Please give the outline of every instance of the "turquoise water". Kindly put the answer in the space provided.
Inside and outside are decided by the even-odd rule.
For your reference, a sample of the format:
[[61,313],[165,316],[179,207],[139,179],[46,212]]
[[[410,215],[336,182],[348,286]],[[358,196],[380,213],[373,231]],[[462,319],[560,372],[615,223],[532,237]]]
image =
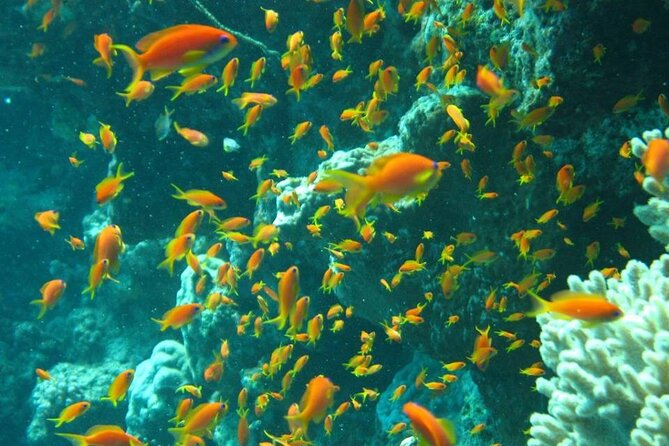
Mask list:
[[[552,10],[540,2],[526,2],[522,18],[511,2],[504,2],[510,24],[502,24],[490,2],[475,2],[471,18],[463,18],[466,2],[435,1],[414,23],[404,20],[397,2],[363,3],[365,14],[384,9],[378,31],[351,43],[351,26],[341,28],[343,60],[332,59],[333,14],[340,6],[354,23],[347,1],[109,2],[38,2],[30,7],[7,3],[0,28],[6,43],[0,82],[3,256],[0,356],[5,378],[0,439],[26,445],[68,444],[57,433],[84,433],[93,425],[115,425],[153,446],[174,444],[170,421],[183,395],[174,391],[185,383],[203,387],[197,402],[228,401],[229,412],[213,421],[207,444],[237,444],[239,391],[247,388],[251,445],[291,432],[284,417],[313,377],[325,375],[338,387],[323,417],[351,398],[360,405],[335,418],[331,435],[314,419],[306,437],[315,444],[396,445],[412,435],[410,427],[395,436],[386,434],[397,422],[409,422],[401,407],[412,400],[453,423],[459,445],[525,444],[530,414],[547,411],[547,399],[532,390],[535,378],[518,372],[542,360],[538,345],[541,329],[531,316],[513,323],[508,317],[531,310],[530,297],[510,285],[535,274],[531,289],[546,298],[567,287],[567,275],[626,266],[618,243],[634,258],[648,263],[663,251],[631,211],[648,198],[633,177],[639,159],[620,156],[619,147],[646,129],[666,127],[667,117],[658,106],[657,95],[667,92],[667,9],[662,2],[565,2],[566,10]],[[173,92],[165,88],[184,80],[177,72],[155,82],[153,95],[126,107],[121,94],[133,75],[122,53],[113,57],[112,77],[94,63],[93,35],[107,33],[115,43],[131,46],[147,34],[179,24],[197,24],[226,29],[239,42],[223,59],[200,68],[218,79],[214,88],[170,101]],[[212,209],[196,230],[192,251],[204,268],[199,274],[180,257],[172,275],[157,266],[183,217],[201,207],[174,198],[173,184],[184,190],[205,189],[226,200],[226,209]],[[273,319],[280,311],[272,296],[279,284],[277,273],[299,268],[299,290],[294,297],[311,296],[308,312],[295,340],[273,324],[262,324],[262,333],[254,337],[254,321]],[[350,214],[357,201],[340,189],[357,189],[358,183],[339,184],[338,190],[318,192],[313,189],[338,169],[387,180],[368,205],[359,206],[360,224],[373,224],[375,236],[367,242]],[[122,229],[121,268],[103,279],[92,300],[85,293],[90,268],[102,259],[93,248],[101,230],[112,223]],[[491,98],[477,86],[477,66],[486,64],[513,93],[492,126],[483,108]],[[437,174],[432,164],[409,178],[382,173],[380,158],[397,152],[419,154],[431,161],[448,161],[451,166]],[[231,101],[246,92],[269,93],[276,98],[244,136],[239,129],[246,115]],[[207,147],[194,147],[172,129],[163,140],[153,126],[166,108],[174,111],[169,119],[208,135]],[[207,306],[190,324],[164,331],[152,320],[178,305],[196,302]],[[382,365],[378,372],[358,377],[342,365],[360,353],[362,331],[376,335],[367,365]],[[557,203],[556,174],[566,164],[574,166],[573,186],[585,185],[583,196],[572,203]],[[95,202],[96,185],[117,171],[134,172],[117,196],[100,206]],[[116,375],[127,369],[135,369],[135,379],[118,407],[101,400]],[[40,286],[55,278],[68,283],[58,302],[37,321]],[[303,84],[299,96],[286,93],[291,70],[282,69],[282,54],[287,65],[304,65],[308,76],[324,74],[318,85]],[[489,326],[495,352],[481,368],[469,360],[478,332]],[[46,420],[77,401],[91,401],[90,410],[61,428]],[[231,348],[220,380],[205,381],[204,371],[215,359],[225,338]],[[429,86],[414,87],[432,37],[438,43]],[[217,91],[223,68],[233,56],[239,59],[239,73],[227,96]],[[272,377],[262,372],[274,349],[292,344],[292,354]],[[35,213],[58,210],[60,227],[52,236],[35,222]],[[250,220],[239,236],[217,229],[217,221],[239,216]],[[100,122],[110,125],[119,142],[112,154],[100,145]],[[529,239],[529,255],[521,256],[511,234],[536,229],[542,233]],[[320,314],[325,323],[317,342],[306,344],[307,322]],[[228,262],[238,269],[237,287],[216,279],[220,266]],[[506,67],[493,69],[488,50],[509,44]],[[309,360],[281,396],[282,378],[304,354]],[[546,121],[521,127],[513,120],[546,106]],[[265,56],[267,69],[253,87],[246,80],[253,61]],[[476,241],[456,245],[450,259],[441,260],[443,249],[463,233],[474,233]],[[398,316],[401,342],[386,341],[383,324]],[[265,248],[263,262],[249,279],[246,262],[257,248]],[[262,7],[279,12],[279,23],[272,34],[265,29]],[[277,236],[245,242],[261,225],[276,225]],[[462,81],[446,87],[444,78],[458,56]],[[528,145],[516,161],[524,163],[526,178],[511,161],[514,146],[525,139]],[[485,250],[495,260],[470,263],[458,275],[453,268]],[[331,206],[315,237],[312,217],[320,206]],[[298,123],[309,121],[312,128],[292,145],[289,139]],[[322,285],[327,268],[344,273],[339,284]],[[370,63],[379,59],[394,70],[368,76]],[[496,333],[509,330],[525,345],[507,352],[511,342]],[[640,93],[638,101],[614,114],[616,101]],[[80,132],[95,134],[98,144],[91,150],[79,141]],[[583,209],[601,199],[603,203],[594,217],[584,222]],[[54,7],[58,13],[46,32],[35,29]],[[360,244],[347,253],[332,246],[348,238]],[[586,246],[599,242],[599,255],[586,265]],[[457,288],[444,291],[444,272],[457,275]],[[64,241],[71,235],[82,239],[86,249],[75,251]],[[453,105],[469,120],[468,129],[457,128]],[[332,151],[318,132],[325,124],[335,141]],[[327,319],[327,313],[336,303],[352,312]],[[288,36],[303,31],[294,51],[286,53]],[[550,208],[560,212],[545,225],[535,221]],[[259,199],[249,199],[267,179],[274,183]],[[218,292],[235,302],[213,306],[211,295]],[[340,82],[332,82],[332,74],[349,66],[352,72]],[[361,103],[354,120],[341,119],[342,112]],[[407,268],[395,286],[390,285],[405,260],[415,260]],[[593,49],[598,43],[607,48],[599,63],[594,62]],[[450,129],[461,133],[441,146],[437,140]],[[199,47],[186,57],[192,60],[216,50]],[[237,333],[241,316],[251,313],[245,334]],[[49,370],[55,380],[40,381],[34,369]],[[449,373],[441,363],[464,362],[464,368]],[[406,310],[421,308],[420,320],[406,320]],[[394,403],[389,396],[403,383],[407,391]],[[403,157],[398,171],[408,172],[415,160]],[[442,43],[447,34],[456,42],[458,55]],[[43,45],[43,54],[28,57],[34,42]],[[215,258],[207,258],[208,247],[223,242]],[[550,249],[545,260],[531,259],[538,249]],[[267,159],[258,170],[248,166],[261,156]],[[233,171],[237,181],[227,181],[220,172]],[[549,85],[537,89],[533,84],[543,76]],[[269,399],[265,409],[257,409],[258,397]],[[72,154],[83,163],[76,168],[67,160]],[[373,86],[386,75],[390,87]],[[562,103],[548,107],[550,97],[561,97]],[[423,383],[416,380],[423,367],[428,371]],[[485,303],[496,288],[495,306]],[[373,390],[363,403],[362,387]],[[264,315],[257,295],[270,309]],[[549,378],[557,371],[541,365]],[[194,287],[208,276],[199,294]],[[449,316],[460,320],[446,327]]]

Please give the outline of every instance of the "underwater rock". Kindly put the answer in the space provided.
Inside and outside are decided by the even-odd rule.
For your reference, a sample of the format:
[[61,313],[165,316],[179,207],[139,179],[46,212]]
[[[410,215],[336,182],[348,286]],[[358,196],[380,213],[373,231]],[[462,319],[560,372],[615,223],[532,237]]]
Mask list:
[[128,409],[125,419],[128,431],[144,440],[149,439],[156,441],[160,444],[168,444],[173,438],[165,432],[165,423],[173,416],[178,403],[183,396],[175,393],[175,389],[181,385],[192,382],[193,378],[189,365],[186,350],[183,345],[176,341],[170,340],[164,340],[157,344],[153,349],[151,357],[137,365],[135,372],[135,377],[128,393]]
[[33,390],[30,401],[33,411],[33,417],[26,431],[26,438],[30,446],[48,446],[53,444],[54,424],[46,419],[57,417],[62,409],[71,404],[81,401],[91,401],[91,407],[88,412],[76,420],[59,428],[59,432],[85,432],[95,419],[106,419],[110,424],[116,421],[122,425],[122,418],[119,412],[109,402],[101,402],[100,398],[106,395],[110,383],[119,372],[127,368],[127,364],[123,364],[113,361],[104,361],[95,365],[89,364],[84,365],[68,363],[59,363],[49,370],[54,380],[38,382]]
[[[416,352],[411,360],[407,365],[394,375],[392,382],[380,396],[376,408],[376,415],[381,425],[377,438],[378,444],[388,444],[388,437],[381,435],[390,429],[396,422],[409,422],[402,411],[403,404],[410,401],[415,402],[427,408],[438,418],[444,418],[449,420],[457,427],[456,434],[458,445],[478,446],[491,444],[499,435],[495,432],[492,414],[486,405],[476,383],[472,379],[470,369],[458,373],[459,380],[449,385],[445,391],[436,397],[423,389],[417,389],[414,384],[416,378],[423,368],[427,369],[427,376],[426,381],[436,381],[444,372],[441,363],[422,353]],[[390,400],[393,390],[401,384],[406,384],[407,388],[402,397],[394,402]],[[468,430],[480,423],[485,423],[487,427],[479,436],[471,436]],[[399,436],[405,435],[411,431],[406,431]]]

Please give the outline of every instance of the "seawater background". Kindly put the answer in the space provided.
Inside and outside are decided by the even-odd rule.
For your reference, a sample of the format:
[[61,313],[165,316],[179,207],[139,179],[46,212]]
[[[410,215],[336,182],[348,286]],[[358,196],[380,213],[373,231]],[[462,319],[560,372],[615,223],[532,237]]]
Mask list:
[[[35,367],[50,368],[60,362],[78,365],[70,378],[74,390],[77,380],[87,374],[101,377],[97,384],[103,393],[111,376],[148,358],[155,343],[167,338],[181,339],[178,332],[159,332],[151,320],[175,304],[179,281],[154,268],[161,259],[162,247],[188,207],[171,199],[171,182],[183,188],[210,188],[228,200],[229,210],[221,214],[252,216],[255,202],[249,200],[259,180],[246,167],[250,159],[264,154],[270,156],[270,168],[285,168],[292,176],[305,176],[318,165],[315,149],[321,146],[316,130],[321,123],[328,123],[340,150],[397,134],[398,123],[414,101],[427,92],[416,92],[411,84],[421,66],[421,44],[414,40],[421,27],[403,23],[390,3],[382,31],[361,45],[346,45],[344,63],[336,63],[327,56],[332,11],[346,2],[330,2],[322,5],[299,2],[203,2],[226,25],[262,40],[268,47],[283,53],[287,33],[303,30],[312,48],[316,71],[328,74],[351,63],[355,73],[341,85],[332,85],[326,79],[299,102],[284,95],[287,75],[273,61],[255,91],[271,92],[280,100],[243,139],[235,130],[244,117],[229,100],[246,90],[242,82],[260,51],[242,42],[232,55],[241,58],[240,76],[228,99],[212,92],[171,102],[163,86],[179,82],[175,76],[158,83],[152,99],[126,108],[117,96],[130,77],[124,61],[117,57],[112,80],[89,62],[95,57],[92,35],[110,32],[117,42],[135,43],[143,34],[182,22],[209,23],[189,2],[154,2],[153,7],[107,1],[95,5],[68,1],[47,34],[34,30],[49,4],[39,2],[33,12],[22,13],[18,5],[8,1],[0,18],[6,65],[0,69],[0,369],[3,377],[0,441],[29,445],[27,433],[39,395],[33,395]],[[613,249],[618,240],[631,251],[633,258],[648,261],[658,256],[660,247],[651,240],[630,212],[634,203],[647,199],[631,179],[633,162],[622,160],[616,154],[621,143],[644,129],[666,125],[653,100],[666,90],[667,12],[661,1],[570,3],[568,11],[559,14],[536,14],[550,41],[531,43],[548,50],[554,84],[547,91],[565,97],[565,103],[539,132],[556,136],[554,161],[541,159],[534,184],[518,188],[507,165],[511,149],[518,140],[531,137],[501,118],[495,128],[484,126],[485,119],[478,107],[485,99],[468,95],[462,98],[479,148],[470,158],[478,175],[489,174],[501,196],[496,202],[478,202],[472,184],[463,179],[452,147],[439,149],[433,143],[450,124],[446,117],[415,116],[402,127],[405,150],[413,150],[454,164],[422,207],[395,216],[381,210],[378,230],[390,230],[401,235],[401,243],[383,249],[378,235],[374,247],[351,259],[355,272],[345,280],[344,297],[359,296],[363,313],[387,316],[416,304],[423,291],[433,290],[438,303],[425,325],[405,330],[403,345],[387,345],[377,324],[380,317],[347,321],[345,333],[324,337],[311,357],[309,370],[296,382],[287,401],[297,401],[308,378],[320,372],[330,376],[342,389],[337,402],[362,387],[386,388],[417,350],[438,360],[460,360],[471,352],[475,326],[510,327],[498,318],[481,312],[482,302],[490,288],[510,280],[517,281],[532,270],[519,262],[507,237],[553,206],[555,171],[566,162],[576,165],[577,182],[588,186],[584,200],[559,214],[578,248],[565,249],[558,231],[545,234],[547,246],[559,248],[558,256],[540,270],[558,273],[556,292],[570,273],[585,275],[584,245],[598,239],[603,249],[596,266],[624,265]],[[99,149],[90,153],[76,138],[79,131],[97,132],[97,120],[111,124],[119,138],[117,157],[135,176],[108,210],[112,221],[122,227],[128,247],[141,246],[123,259],[121,285],[105,284],[93,303],[79,293],[85,286],[93,239],[85,253],[71,251],[62,239],[70,234],[82,236],[84,218],[96,209],[93,188],[106,174],[110,158]],[[496,249],[502,258],[489,267],[468,273],[453,301],[444,303],[435,284],[437,274],[415,276],[386,301],[376,301],[370,285],[409,258],[424,229],[438,234],[427,248],[432,264],[448,237],[462,231],[476,231],[477,249]],[[501,351],[486,372],[471,374],[491,415],[486,421],[496,435],[484,434],[480,443],[522,444],[521,428],[532,411],[545,410],[545,402],[530,391],[531,380],[517,374],[519,368],[541,359],[528,347],[509,355]],[[368,62],[380,57],[400,70],[401,92],[382,107],[390,112],[388,120],[371,137],[338,120],[339,111],[368,98],[372,84],[365,77]],[[304,231],[287,231],[296,251],[285,251],[264,266],[266,282],[271,274],[294,263],[301,267],[303,292],[319,299],[314,311],[323,311],[336,300],[317,292],[328,257],[307,257],[315,241]],[[507,29],[483,19],[461,38],[471,86],[476,65],[485,62],[490,44],[519,36],[518,25]],[[338,365],[357,351],[359,330],[377,330],[375,361],[385,365],[376,377],[358,381]],[[180,123],[209,134],[213,145],[195,150],[173,134],[165,142],[156,141],[152,124],[167,103]],[[38,297],[40,285],[57,276],[69,284],[62,301],[41,322],[35,322],[36,309],[26,303]],[[353,433],[362,428],[381,445],[383,434],[371,435],[374,405],[342,419],[333,441],[352,445]],[[98,404],[82,419],[62,430],[77,433],[96,423],[124,424],[124,410]],[[33,220],[34,212],[52,208],[60,211],[62,229],[53,236],[41,231]],[[630,113],[612,116],[610,108],[622,96],[644,90],[645,100]],[[354,233],[349,221],[329,216],[324,241],[337,241]],[[532,67],[515,63],[505,76],[510,86],[525,91]],[[259,6],[277,9],[282,15],[277,33],[268,36],[263,27]],[[579,221],[582,207],[598,197],[605,201],[601,214],[587,225]],[[287,138],[298,121],[311,120],[315,124],[309,136],[291,147]],[[276,433],[283,431],[282,415],[287,404],[274,406],[261,425]],[[243,368],[266,356],[271,343],[241,352]],[[632,35],[629,24],[638,16],[652,20],[651,28],[645,35]],[[65,82],[50,82],[40,75],[71,75],[87,82],[86,89]],[[609,49],[601,67],[593,64],[590,49],[600,41]],[[235,137],[243,146],[238,154],[222,154],[222,137]],[[516,330],[528,340],[539,336],[532,320],[518,324]],[[30,43],[42,40],[47,45],[46,55],[29,61]],[[613,216],[629,216],[624,230],[614,232],[606,223]],[[445,314],[461,314],[461,322],[447,331],[442,327]],[[239,183],[222,183],[219,170],[235,170]],[[74,149],[86,163],[75,170],[66,161]],[[239,378],[225,375],[234,389],[223,393],[233,401],[239,387]],[[440,3],[452,21],[458,8],[449,2]],[[513,312],[527,309],[527,302],[511,298]],[[43,444],[66,444],[49,434]],[[272,215],[272,205],[265,204],[263,215]],[[222,62],[208,72],[219,75]],[[381,432],[380,421],[374,421],[373,431]],[[244,309],[255,305],[248,295]],[[530,107],[542,105],[547,95]]]

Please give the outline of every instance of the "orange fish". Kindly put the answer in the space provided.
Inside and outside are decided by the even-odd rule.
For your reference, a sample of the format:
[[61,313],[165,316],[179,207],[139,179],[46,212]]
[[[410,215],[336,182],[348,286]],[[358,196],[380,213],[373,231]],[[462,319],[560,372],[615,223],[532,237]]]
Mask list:
[[120,267],[119,256],[126,249],[122,239],[122,235],[120,227],[117,225],[109,225],[102,229],[96,238],[93,254],[93,262],[96,263],[104,259],[108,259],[109,263],[109,272],[114,275],[118,274]]
[[52,236],[58,228],[59,229],[61,228],[58,224],[59,216],[59,211],[50,210],[46,210],[48,211],[38,212],[33,216],[43,230],[49,232]]
[[139,439],[127,433],[120,427],[112,425],[97,425],[92,427],[83,435],[60,433],[56,433],[56,435],[67,439],[75,446],[147,446],[139,440]]
[[190,213],[185,217],[183,219],[177,228],[175,232],[175,238],[187,233],[195,233],[199,226],[204,215],[204,211],[200,209]]
[[222,416],[227,412],[228,408],[227,404],[223,402],[211,402],[200,404],[191,410],[186,417],[181,427],[167,429],[171,434],[175,436],[177,442],[182,443],[182,440],[188,435],[204,435],[212,431]]
[[423,407],[413,402],[408,402],[403,405],[403,412],[409,418],[412,427],[419,437],[422,444],[427,444],[431,446],[454,446],[456,441],[455,436],[455,428],[450,422],[444,419],[438,419],[429,411]]
[[40,289],[40,291],[42,298],[30,302],[30,304],[41,306],[38,314],[37,319],[41,319],[47,311],[51,309],[59,300],[67,285],[62,279],[55,279],[44,283]]
[[221,81],[222,85],[217,91],[218,92],[223,91],[225,96],[229,95],[228,94],[229,88],[233,86],[235,82],[238,72],[239,63],[239,59],[235,57],[228,62],[225,66],[222,73],[221,77]]
[[266,57],[261,57],[253,62],[251,66],[250,73],[250,77],[244,81],[251,83],[251,88],[253,88],[256,81],[260,79],[265,70],[266,62]]
[[252,126],[259,120],[263,110],[263,105],[257,104],[250,108],[247,112],[245,116],[244,123],[236,129],[243,131],[243,135],[246,136],[248,132],[248,129]]
[[266,29],[269,33],[273,33],[278,25],[279,21],[279,14],[275,11],[270,9],[266,9],[261,7],[261,10],[264,11],[264,20]]
[[227,208],[227,203],[221,198],[207,190],[192,189],[187,191],[183,191],[175,185],[171,185],[176,189],[177,193],[173,198],[184,200],[191,206],[199,206],[205,211],[211,214],[215,210],[223,210]]
[[217,78],[213,75],[202,73],[198,73],[184,79],[180,85],[176,86],[167,86],[166,88],[174,91],[174,95],[172,96],[171,101],[176,100],[181,94],[191,95],[198,93],[203,93],[208,89],[217,83]]
[[669,171],[669,140],[665,139],[654,139],[649,142],[647,148],[642,157],[642,163],[646,170],[646,174],[652,177],[661,184]]
[[556,313],[556,317],[567,319],[576,319],[593,323],[614,321],[623,316],[623,312],[618,306],[611,302],[607,301],[606,296],[582,292],[565,290],[554,294],[551,298],[551,301],[545,300],[533,292],[528,292],[533,301],[535,307],[533,311],[526,315],[532,317],[547,312]]
[[340,170],[332,170],[324,172],[324,180],[332,180],[347,188],[346,199],[346,205],[343,214],[354,219],[359,228],[359,219],[364,217],[368,204],[374,205],[378,203],[391,204],[402,198],[417,198],[425,196],[430,190],[436,186],[442,174],[442,170],[448,167],[448,163],[434,161],[420,155],[411,153],[398,153],[380,157],[374,160],[364,176]]
[[633,95],[627,95],[617,101],[614,105],[612,109],[613,113],[617,114],[626,112],[628,111],[637,105],[639,101],[643,99],[642,95],[641,97],[642,92],[637,93],[639,94]]
[[134,172],[124,173],[122,171],[122,162],[117,166],[116,175],[104,178],[101,182],[96,185],[96,201],[98,205],[102,205],[115,198],[123,190],[124,186],[123,182],[134,175]]
[[334,393],[338,391],[339,387],[335,385],[327,378],[322,375],[319,375],[311,379],[307,385],[306,390],[301,399],[299,406],[301,410],[297,414],[289,415],[285,417],[289,422],[293,422],[300,426],[304,434],[306,435],[309,423],[313,421],[317,423],[324,419],[328,408],[332,406],[334,399]]
[[279,281],[278,290],[279,314],[273,319],[266,321],[266,323],[276,324],[279,330],[283,330],[291,315],[294,311],[295,303],[299,290],[299,270],[296,266],[292,266],[283,272]]
[[125,93],[115,93],[124,98],[126,107],[127,107],[134,101],[138,102],[147,99],[154,92],[155,88],[154,84],[149,81],[144,80],[140,80]]
[[54,380],[53,376],[47,371],[40,368],[35,368],[35,373],[39,379],[47,381],[48,380]]
[[123,400],[127,394],[129,388],[134,378],[135,372],[133,369],[128,369],[118,374],[111,383],[109,387],[107,396],[101,398],[101,401],[110,401],[115,408],[119,401]]
[[182,127],[175,121],[173,125],[177,133],[181,136],[192,145],[196,147],[206,147],[209,143],[209,139],[205,133],[190,128]]
[[364,21],[365,9],[364,0],[350,0],[347,8],[345,26],[351,37],[348,42],[354,42],[361,43],[364,30]]
[[187,77],[200,72],[206,67],[220,60],[233,50],[237,44],[237,39],[228,32],[208,26],[191,24],[184,24],[171,27],[149,34],[136,43],[135,47],[143,53],[137,54],[131,47],[124,45],[112,45],[113,49],[120,50],[125,56],[133,72],[133,78],[126,91],[131,91],[136,84],[141,81],[145,72],[149,71],[154,82],[176,71]]
[[91,300],[94,299],[97,288],[99,288],[105,279],[116,281],[109,274],[109,267],[110,263],[109,259],[104,258],[92,265],[89,271],[88,282],[88,287],[83,290],[82,294],[90,293]]
[[190,303],[176,306],[164,313],[162,320],[152,318],[153,321],[161,325],[161,331],[165,331],[169,328],[177,329],[192,322],[194,318],[203,311],[204,307],[202,304],[196,303]]
[[264,108],[268,108],[274,105],[278,102],[276,98],[272,95],[267,93],[243,92],[240,98],[233,99],[232,102],[238,106],[241,111],[250,104],[255,104],[260,105]]
[[492,340],[489,336],[490,326],[483,330],[476,328],[479,334],[475,340],[472,356],[467,358],[472,362],[483,372],[486,368],[491,358],[497,353],[496,349],[492,347]]
[[171,276],[173,275],[175,262],[184,258],[190,250],[195,240],[195,235],[191,233],[185,233],[171,240],[167,245],[165,249],[165,254],[166,258],[158,265],[158,268],[163,268],[167,269]]
[[112,68],[113,62],[112,57],[116,52],[112,49],[113,43],[112,38],[108,34],[104,33],[98,35],[94,35],[94,47],[100,56],[93,60],[93,64],[106,68],[107,74],[107,78],[110,78],[112,73]]
[[117,143],[117,139],[115,133],[111,129],[110,125],[99,122],[100,126],[99,133],[101,143],[103,147],[108,153],[113,154],[115,150]]

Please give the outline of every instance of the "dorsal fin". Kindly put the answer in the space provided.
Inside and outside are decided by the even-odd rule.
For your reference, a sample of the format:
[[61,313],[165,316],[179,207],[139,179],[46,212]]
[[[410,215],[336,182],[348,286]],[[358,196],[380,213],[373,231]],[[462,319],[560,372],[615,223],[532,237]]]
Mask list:
[[189,27],[193,25],[184,24],[171,27],[158,31],[149,34],[145,36],[136,43],[135,46],[139,51],[146,52],[153,45],[159,40],[167,35],[171,34],[180,30],[181,29]]
[[563,290],[558,292],[557,292],[551,296],[551,301],[555,302],[568,300],[575,299],[595,299],[606,300],[606,297],[602,295],[589,293],[585,292],[580,292],[568,290]]
[[117,432],[126,433],[123,429],[118,426],[114,425],[95,425],[90,428],[86,433],[87,435],[91,435],[104,431]]
[[384,168],[386,164],[391,161],[398,156],[403,154],[401,153],[396,153],[392,154],[386,155],[374,159],[372,163],[368,168],[365,175],[375,175]]

